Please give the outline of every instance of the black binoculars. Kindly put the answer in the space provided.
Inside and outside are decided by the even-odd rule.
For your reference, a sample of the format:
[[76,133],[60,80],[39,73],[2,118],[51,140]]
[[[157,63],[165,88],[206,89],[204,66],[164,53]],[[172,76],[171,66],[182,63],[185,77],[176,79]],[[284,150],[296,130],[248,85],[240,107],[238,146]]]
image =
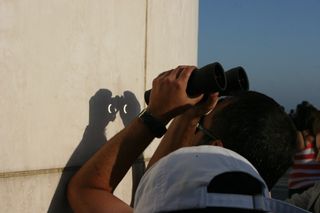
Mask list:
[[[231,96],[241,91],[245,91],[249,90],[249,83],[247,75],[245,71],[241,66],[233,68],[225,72],[221,64],[217,62],[206,65],[199,69],[195,69],[192,73],[188,81],[186,92],[189,97],[193,97],[197,96],[201,94],[209,94],[215,92],[219,92],[219,96]],[[150,89],[144,93],[145,102],[148,104],[151,91]]]

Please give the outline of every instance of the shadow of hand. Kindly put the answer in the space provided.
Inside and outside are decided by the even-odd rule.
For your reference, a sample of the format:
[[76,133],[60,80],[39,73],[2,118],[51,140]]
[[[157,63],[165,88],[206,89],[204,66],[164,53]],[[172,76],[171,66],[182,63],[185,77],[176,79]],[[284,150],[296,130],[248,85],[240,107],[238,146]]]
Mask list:
[[118,108],[120,116],[124,125],[125,126],[126,126],[139,114],[140,110],[141,110],[140,105],[136,97],[133,93],[129,91],[125,91],[121,97],[118,97]]

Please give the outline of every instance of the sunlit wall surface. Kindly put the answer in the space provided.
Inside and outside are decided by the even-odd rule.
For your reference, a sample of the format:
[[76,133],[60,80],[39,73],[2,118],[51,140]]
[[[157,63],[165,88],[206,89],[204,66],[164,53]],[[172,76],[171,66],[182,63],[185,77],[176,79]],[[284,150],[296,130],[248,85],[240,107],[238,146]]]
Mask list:
[[[0,200],[1,212],[70,212],[65,195],[65,186],[70,177],[98,148],[123,127],[144,108],[143,94],[145,90],[150,88],[152,79],[161,72],[170,69],[180,64],[197,64],[198,1],[190,0],[121,0],[75,1],[57,0],[53,1],[41,0],[0,1],[0,116],[1,120],[0,133],[1,142],[0,157]],[[131,195],[131,173],[129,173],[116,191],[117,195],[129,203]],[[147,161],[157,143],[154,143],[144,155]],[[101,134],[104,130],[106,125],[105,136]]]

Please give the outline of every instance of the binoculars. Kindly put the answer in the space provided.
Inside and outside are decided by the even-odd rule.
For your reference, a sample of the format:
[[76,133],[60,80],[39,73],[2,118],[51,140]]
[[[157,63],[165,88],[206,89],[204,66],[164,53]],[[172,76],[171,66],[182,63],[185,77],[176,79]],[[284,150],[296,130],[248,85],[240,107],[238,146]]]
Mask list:
[[[249,90],[249,83],[247,75],[245,71],[241,66],[233,68],[225,72],[221,64],[217,62],[206,65],[199,69],[195,69],[192,73],[188,81],[187,86],[186,92],[189,97],[193,97],[197,96],[201,94],[208,94],[216,92],[219,92],[219,96],[230,96],[234,95],[239,92]],[[144,93],[145,102],[148,104],[151,91],[150,89]]]

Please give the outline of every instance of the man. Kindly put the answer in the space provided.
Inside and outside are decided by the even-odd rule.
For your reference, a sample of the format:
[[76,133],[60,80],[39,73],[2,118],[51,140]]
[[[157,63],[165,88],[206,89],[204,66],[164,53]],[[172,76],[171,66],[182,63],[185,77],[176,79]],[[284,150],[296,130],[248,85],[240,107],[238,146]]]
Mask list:
[[[195,67],[189,66],[180,66],[175,69],[160,74],[153,82],[153,86],[148,107],[143,113],[112,138],[82,167],[72,179],[69,185],[68,196],[72,208],[77,212],[132,212],[132,208],[117,198],[112,193],[135,160],[151,142],[156,136],[161,137],[166,132],[165,136],[150,163],[153,164],[164,156],[181,147],[203,144],[219,145],[232,149],[245,157],[255,166],[265,179],[271,179],[267,182],[269,187],[273,185],[278,177],[288,168],[295,145],[295,130],[290,120],[275,102],[271,100],[271,104],[253,104],[254,108],[246,108],[247,102],[252,100],[245,95],[225,100],[218,105],[217,109],[213,110],[218,100],[218,93],[211,94],[203,100],[203,95],[196,97],[188,97],[186,93],[187,82]],[[175,117],[167,132],[165,126]],[[274,132],[265,132],[264,129],[278,129]],[[252,99],[261,103],[265,98]],[[203,122],[199,127],[199,120],[205,115]],[[233,125],[233,116],[238,117]],[[259,94],[254,93],[253,97],[260,97]],[[239,110],[234,110],[234,106],[239,106]],[[247,122],[254,120],[260,121],[255,123]],[[224,111],[230,108],[230,114]],[[265,123],[272,126],[261,125]],[[234,137],[229,136],[234,133]],[[201,130],[196,132],[197,128]]]
[[148,167],[165,155],[181,147],[193,145],[209,144],[221,146],[232,150],[238,153],[247,159],[252,163],[266,182],[270,190],[291,165],[296,146],[297,137],[295,128],[293,123],[284,111],[281,106],[272,99],[262,94],[255,92],[244,92],[232,97],[228,97],[221,100],[212,112],[204,116],[202,116],[206,109],[198,109],[197,105],[174,119],[162,141],[149,163]]

